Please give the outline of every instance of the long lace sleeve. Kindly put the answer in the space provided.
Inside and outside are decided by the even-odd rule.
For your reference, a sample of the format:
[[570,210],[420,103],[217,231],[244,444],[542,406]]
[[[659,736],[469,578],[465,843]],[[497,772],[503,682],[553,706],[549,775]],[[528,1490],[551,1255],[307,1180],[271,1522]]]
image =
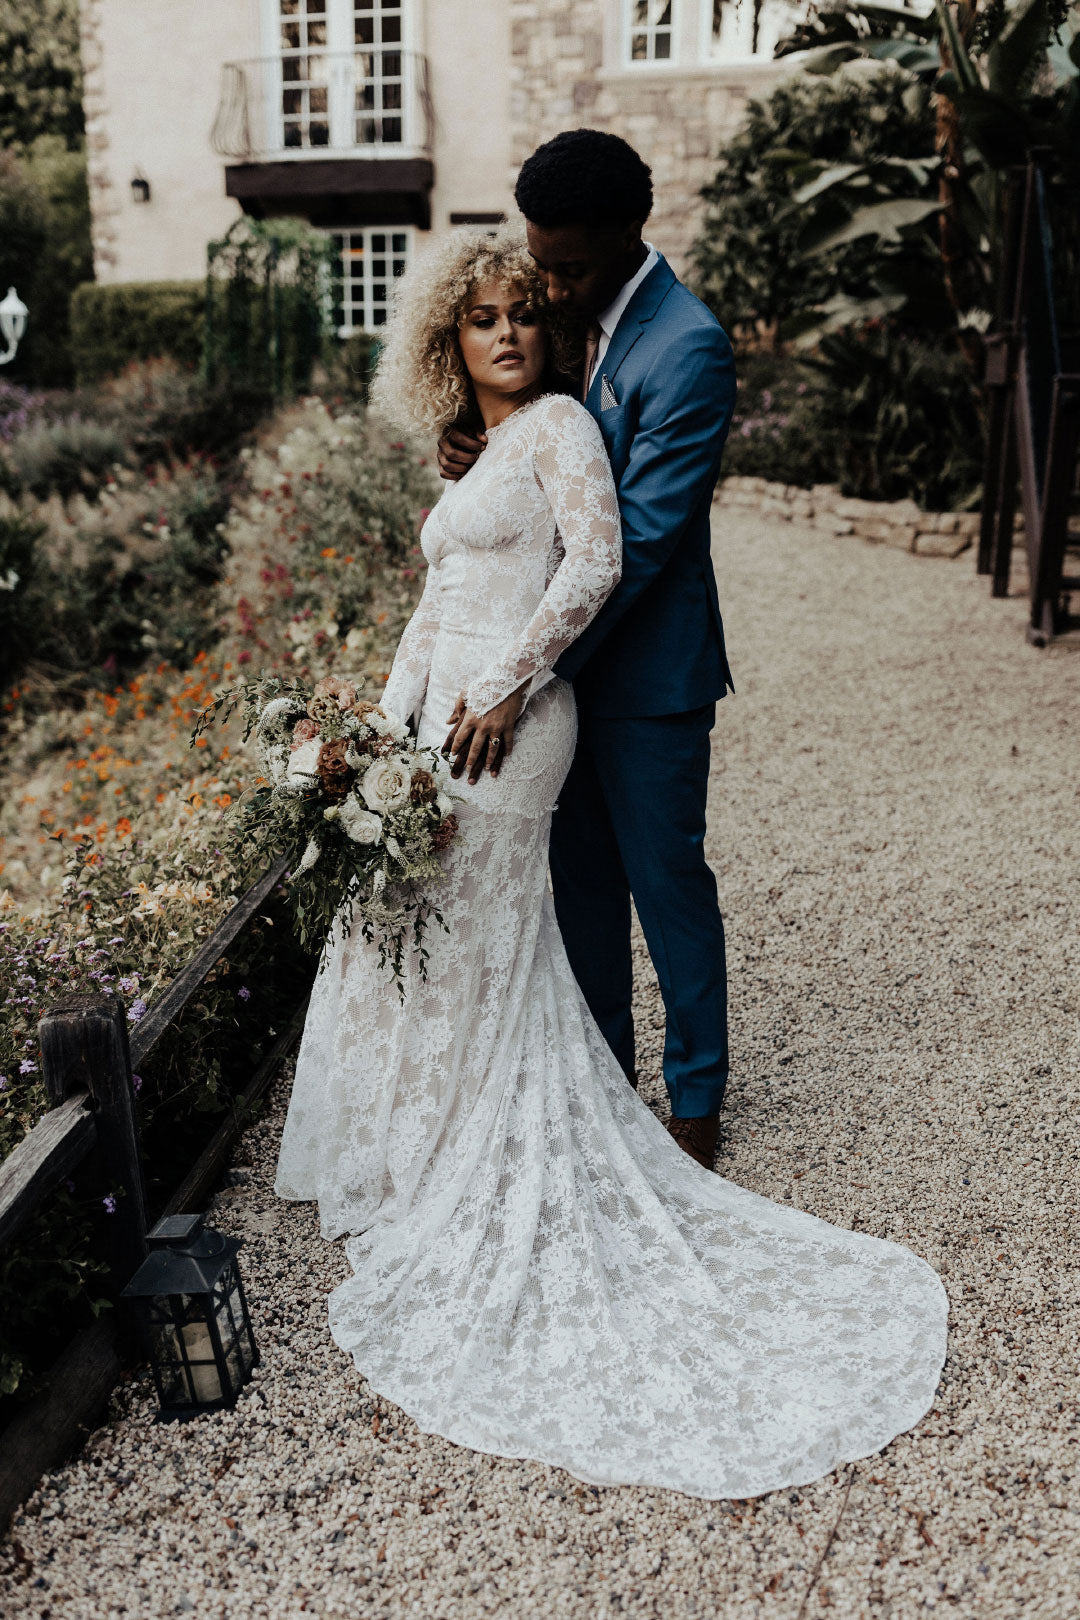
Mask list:
[[571,399],[556,395],[539,416],[533,455],[537,475],[554,514],[564,554],[531,620],[509,649],[469,684],[465,700],[473,713],[481,716],[528,681],[527,699],[550,679],[555,660],[593,620],[619,581],[621,570],[621,526],[615,486],[599,427],[587,412]]
[[417,723],[426,693],[432,654],[439,625],[440,596],[441,586],[438,567],[432,564],[428,569],[421,597],[400,639],[389,678],[385,687],[382,701],[384,708],[407,723]]

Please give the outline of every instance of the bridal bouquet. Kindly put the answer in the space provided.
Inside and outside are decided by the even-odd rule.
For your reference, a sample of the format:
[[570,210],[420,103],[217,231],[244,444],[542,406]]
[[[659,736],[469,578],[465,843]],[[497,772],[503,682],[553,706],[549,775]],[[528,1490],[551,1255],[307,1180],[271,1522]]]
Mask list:
[[241,798],[233,818],[232,839],[249,852],[254,847],[293,858],[290,891],[302,944],[319,947],[335,921],[346,935],[357,924],[365,940],[379,944],[381,965],[388,963],[403,994],[403,963],[410,934],[422,978],[426,969],[425,928],[430,918],[445,926],[432,894],[444,875],[440,857],[458,835],[445,762],[435,750],[419,747],[404,723],[379,705],[361,699],[351,681],[330,675],[311,688],[275,677],[223,692],[197,722],[193,740],[219,715],[224,720],[243,703],[246,739],[255,732],[263,772],[255,789]]

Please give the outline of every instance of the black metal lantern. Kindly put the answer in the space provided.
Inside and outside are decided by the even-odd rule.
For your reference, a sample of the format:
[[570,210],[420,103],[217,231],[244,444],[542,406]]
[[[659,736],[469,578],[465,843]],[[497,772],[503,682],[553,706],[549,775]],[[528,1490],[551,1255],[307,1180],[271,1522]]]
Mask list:
[[232,1407],[259,1357],[236,1260],[241,1241],[204,1227],[204,1214],[182,1214],[161,1219],[146,1237],[150,1252],[120,1296],[134,1300],[158,1393],[161,1418],[189,1417],[203,1411]]
[[149,203],[151,195],[151,189],[150,182],[140,169],[137,169],[131,181],[131,188],[133,201],[138,204]]

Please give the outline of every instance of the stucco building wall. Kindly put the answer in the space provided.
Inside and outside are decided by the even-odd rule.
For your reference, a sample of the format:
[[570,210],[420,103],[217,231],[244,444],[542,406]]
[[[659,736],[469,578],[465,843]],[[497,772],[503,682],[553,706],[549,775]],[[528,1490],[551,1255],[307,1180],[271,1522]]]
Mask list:
[[[255,0],[81,0],[82,56],[96,279],[103,282],[198,278],[206,272],[206,243],[224,233],[240,211],[236,202],[225,196],[222,161],[211,149],[210,136],[219,93],[220,62],[253,54],[258,50]],[[130,181],[138,168],[151,184],[150,202],[134,201]]]

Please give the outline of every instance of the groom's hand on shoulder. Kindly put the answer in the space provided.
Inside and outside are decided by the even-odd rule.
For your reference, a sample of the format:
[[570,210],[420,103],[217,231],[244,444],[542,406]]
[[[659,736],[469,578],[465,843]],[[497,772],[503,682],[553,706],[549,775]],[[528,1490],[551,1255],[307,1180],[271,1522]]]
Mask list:
[[438,443],[437,458],[441,477],[446,480],[457,481],[471,468],[486,445],[487,439],[486,434],[475,435],[463,429],[449,427],[441,436]]

